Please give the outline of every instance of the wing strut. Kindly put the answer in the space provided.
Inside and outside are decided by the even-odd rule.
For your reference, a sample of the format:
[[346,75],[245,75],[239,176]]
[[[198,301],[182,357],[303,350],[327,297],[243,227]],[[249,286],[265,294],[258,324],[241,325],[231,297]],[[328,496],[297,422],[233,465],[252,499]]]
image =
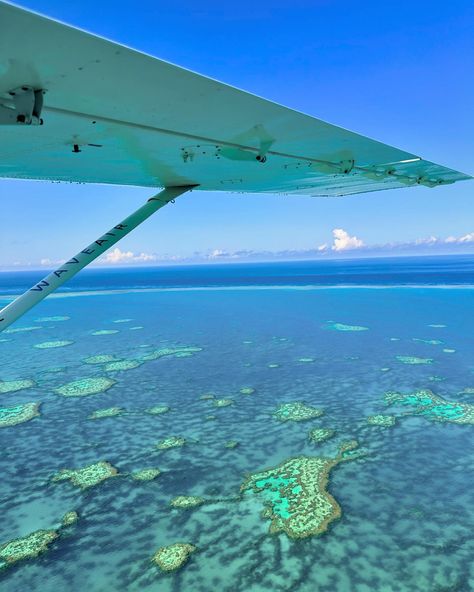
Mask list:
[[178,196],[190,190],[196,186],[177,186],[166,188],[150,199],[141,207],[73,257],[43,279],[0,311],[0,332],[6,328],[60,286],[93,261],[158,210]]

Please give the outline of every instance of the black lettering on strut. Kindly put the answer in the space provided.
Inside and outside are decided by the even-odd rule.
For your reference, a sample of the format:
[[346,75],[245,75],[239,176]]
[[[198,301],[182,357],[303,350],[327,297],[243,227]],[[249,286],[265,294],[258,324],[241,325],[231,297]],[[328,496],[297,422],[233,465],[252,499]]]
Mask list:
[[79,263],[79,260],[75,257],[73,257],[73,258],[66,262],[66,264],[75,264]]
[[91,249],[87,248],[80,252],[88,255],[91,255],[94,251],[94,249]]
[[114,229],[119,230],[124,230],[127,226],[128,225],[119,224],[115,226]]
[[30,289],[30,291],[43,291],[43,287],[46,287],[50,285],[47,281],[43,280],[35,287]]
[[106,239],[99,239],[95,241],[96,244],[100,246],[102,246],[102,244],[108,242],[108,240]]
[[62,273],[66,273],[69,271],[66,269],[62,269],[54,271],[54,273],[56,277],[60,277]]

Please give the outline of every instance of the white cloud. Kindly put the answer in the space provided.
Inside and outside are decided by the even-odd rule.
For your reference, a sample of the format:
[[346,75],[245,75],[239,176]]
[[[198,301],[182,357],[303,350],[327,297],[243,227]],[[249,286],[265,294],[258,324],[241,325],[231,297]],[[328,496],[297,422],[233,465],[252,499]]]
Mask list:
[[98,260],[98,263],[103,264],[114,264],[135,263],[152,262],[158,260],[158,257],[156,255],[144,253],[136,254],[131,251],[122,251],[120,248],[116,247]]
[[323,252],[327,251],[328,247],[328,245],[329,244],[326,243],[322,244],[317,247],[317,251],[319,252]]
[[348,232],[340,228],[337,228],[332,231],[334,239],[334,242],[332,246],[332,250],[337,252],[342,251],[356,249],[363,247],[364,245],[363,241],[355,236],[350,236]]

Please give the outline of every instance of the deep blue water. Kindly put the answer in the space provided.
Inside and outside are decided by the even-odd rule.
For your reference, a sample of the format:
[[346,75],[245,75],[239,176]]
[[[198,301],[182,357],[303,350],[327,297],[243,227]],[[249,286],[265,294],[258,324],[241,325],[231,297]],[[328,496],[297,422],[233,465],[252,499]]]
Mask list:
[[[59,536],[42,555],[0,569],[1,592],[34,591],[256,592],[279,591],[316,592],[467,592],[474,589],[474,514],[473,463],[474,425],[431,420],[426,415],[406,414],[407,407],[386,406],[384,393],[428,389],[448,402],[474,406],[474,257],[424,258],[107,270],[83,272],[60,297],[48,298],[0,336],[0,381],[32,380],[23,390],[0,393],[2,409],[39,401],[41,416],[15,426],[0,428],[0,499],[1,503],[0,546],[39,529],[57,529]],[[334,458],[342,441],[357,439],[364,456],[333,468],[327,488],[342,510],[324,534],[296,540],[269,532],[269,520],[261,515],[266,502],[259,495],[239,492],[246,477],[300,456]],[[69,483],[51,481],[62,468],[77,469],[106,460],[119,470],[119,475],[83,491]],[[180,570],[167,575],[150,562],[158,548],[178,542],[194,544],[197,550]],[[280,422],[273,416],[278,404],[297,401],[325,410],[321,417],[301,422]],[[110,378],[116,382],[105,392],[79,397],[64,397],[56,391],[73,380]],[[41,272],[0,274],[0,294],[14,294],[41,278]],[[119,371],[85,361],[97,354],[144,362],[134,369]],[[186,358],[174,355],[146,361],[142,357],[159,348],[201,347]],[[177,495],[203,496],[207,503],[190,510],[174,509],[169,502]],[[335,438],[318,445],[308,440],[308,432],[317,426],[335,429]],[[369,426],[366,417],[376,414],[396,415],[396,425],[388,428]],[[155,481],[134,481],[132,472],[153,466],[163,471]],[[184,447],[160,451],[155,444],[170,435],[186,438]],[[94,410],[123,407],[120,417],[89,419]],[[59,526],[64,513],[77,510],[79,521],[69,529]],[[200,396],[211,393],[234,404],[220,408]],[[150,415],[145,411],[156,404],[172,408],[164,415]],[[56,341],[71,342],[62,348],[37,348],[40,344]],[[343,331],[333,323],[366,328],[360,331]],[[405,355],[425,362],[413,365],[402,362]],[[224,447],[229,439],[240,442],[234,450]],[[239,391],[247,386],[255,390],[249,396]]]

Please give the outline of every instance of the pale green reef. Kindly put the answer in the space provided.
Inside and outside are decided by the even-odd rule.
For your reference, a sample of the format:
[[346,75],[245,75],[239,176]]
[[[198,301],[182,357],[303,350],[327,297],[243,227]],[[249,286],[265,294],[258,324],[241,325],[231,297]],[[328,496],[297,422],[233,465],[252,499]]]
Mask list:
[[284,532],[289,538],[298,539],[321,534],[326,531],[330,523],[341,516],[341,509],[337,502],[327,490],[330,471],[341,462],[355,457],[348,455],[357,445],[355,441],[342,445],[336,458],[314,457],[302,456],[288,459],[276,467],[250,475],[241,487],[241,492],[257,494],[263,502],[265,507],[262,517],[270,520],[269,533]]
[[0,569],[4,568],[11,564],[24,560],[36,557],[47,550],[49,545],[59,536],[58,532],[54,530],[38,530],[23,537],[14,539],[0,546]]
[[279,405],[273,415],[277,419],[280,421],[303,421],[319,417],[323,415],[323,410],[307,405],[302,402],[291,402],[285,403]]
[[27,379],[22,380],[4,381],[0,381],[0,394],[5,394],[10,393],[29,388],[35,386],[35,382],[31,380]]
[[61,316],[57,315],[59,316],[53,316],[36,318],[34,322],[61,322],[65,321],[70,320],[70,316]]
[[211,400],[215,398],[215,395],[211,393],[205,393],[200,396],[200,400]]
[[88,364],[106,364],[106,363],[118,361],[116,357],[114,355],[106,354],[100,354],[102,355],[91,356],[89,357],[84,359],[84,362]]
[[275,363],[271,363],[266,366],[269,368],[276,368],[280,367],[280,365]]
[[447,348],[446,348],[442,350],[445,353],[455,353],[456,351],[455,349]]
[[474,405],[464,403],[448,401],[427,389],[421,389],[408,394],[404,394],[392,391],[385,393],[385,402],[389,405],[394,404],[411,408],[405,415],[419,415],[433,421],[447,422],[459,424],[474,424]]
[[113,323],[127,323],[132,321],[134,319],[116,319],[118,320],[114,320]]
[[92,413],[89,417],[89,419],[98,419],[114,417],[118,416],[123,414],[124,409],[119,407],[111,407],[97,410]]
[[63,517],[62,522],[62,526],[67,527],[67,526],[71,526],[73,525],[78,521],[79,517],[78,513],[75,511],[68,511]]
[[185,438],[175,436],[171,436],[164,439],[157,443],[157,449],[164,450],[172,448],[179,447],[183,446],[186,442]]
[[171,545],[162,547],[156,552],[152,558],[153,563],[160,567],[162,571],[169,572],[174,571],[182,567],[188,560],[191,554],[198,549],[193,545],[188,543],[175,543]]
[[13,407],[0,408],[0,428],[13,426],[22,423],[26,422],[40,415],[39,411],[40,403],[31,402],[31,403],[20,404]]
[[6,329],[2,332],[5,334],[11,334],[25,332],[42,329],[42,327],[36,326],[31,326],[27,327],[13,328]]
[[104,392],[114,385],[115,381],[106,377],[98,377],[94,378],[86,378],[73,381],[55,389],[56,393],[66,397],[79,397],[92,395]]
[[350,325],[331,321],[327,321],[326,328],[339,331],[346,332],[357,332],[364,331],[368,330],[368,327],[361,326],[355,325]]
[[226,407],[234,404],[234,400],[229,398],[224,398],[222,399],[217,399],[213,401],[213,406],[216,407]]
[[255,389],[251,387],[242,387],[239,392],[242,394],[246,395],[250,395],[254,393],[255,391]]
[[395,425],[396,421],[396,417],[392,415],[386,415],[376,414],[378,415],[367,416],[367,424],[374,426],[387,427],[391,427]]
[[132,479],[139,481],[151,481],[157,478],[161,473],[160,469],[154,468],[146,468],[132,473]]
[[79,469],[63,469],[58,474],[53,477],[52,481],[57,482],[67,480],[71,481],[72,484],[82,489],[86,489],[97,485],[105,480],[115,476],[118,474],[118,470],[106,461],[101,461]]
[[303,357],[298,359],[298,362],[305,363],[309,363],[314,362],[314,358],[307,357]]
[[123,371],[134,369],[142,365],[144,362],[137,360],[120,360],[107,363],[104,367],[104,371],[108,372]]
[[186,496],[180,495],[182,496],[177,496],[171,500],[170,505],[175,508],[188,509],[196,507],[201,505],[207,501],[203,498],[198,496]]
[[156,360],[162,357],[169,356],[175,356],[178,354],[187,353],[191,354],[196,353],[202,351],[202,348],[198,347],[186,346],[170,348],[164,348],[158,349],[141,356],[141,360],[145,361],[149,361]]
[[440,340],[430,339],[432,340],[428,339],[413,338],[413,341],[427,344],[432,345],[441,345],[443,342]]
[[146,410],[146,413],[153,415],[161,415],[170,411],[170,407],[165,405],[157,405]]
[[400,356],[396,356],[396,358],[399,362],[410,365],[416,365],[431,364],[435,361],[434,360],[430,358],[423,358],[411,356],[404,356],[398,355]]
[[333,437],[336,433],[334,429],[328,428],[315,428],[309,431],[308,437],[310,441],[316,443],[321,443]]
[[52,341],[39,343],[32,346],[38,349],[49,349],[68,346],[69,345],[71,345],[75,342],[68,340],[59,340],[55,341]]
[[108,335],[115,334],[119,332],[119,330],[97,330],[95,331],[94,331],[90,334],[97,336],[104,335]]
[[239,442],[235,440],[228,440],[224,445],[225,448],[230,449],[234,449],[239,446]]

